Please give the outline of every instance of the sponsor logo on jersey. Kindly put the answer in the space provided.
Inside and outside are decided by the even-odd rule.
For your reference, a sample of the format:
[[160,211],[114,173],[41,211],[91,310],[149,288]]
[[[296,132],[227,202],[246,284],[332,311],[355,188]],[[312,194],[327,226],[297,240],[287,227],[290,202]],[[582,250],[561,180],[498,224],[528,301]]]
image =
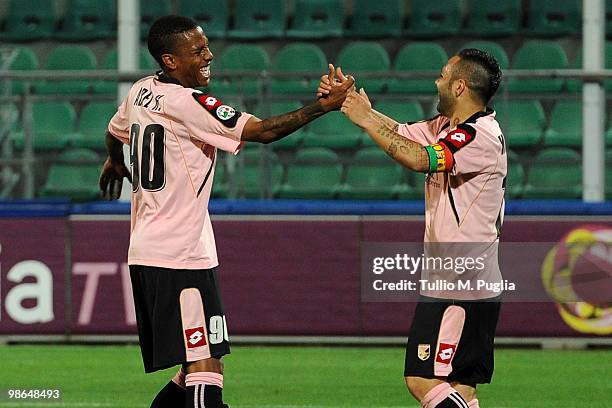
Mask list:
[[473,141],[476,135],[476,130],[472,126],[465,124],[460,124],[456,129],[449,131],[447,135],[438,142],[443,142],[449,148],[453,154],[468,144]]
[[451,139],[452,139],[461,143],[465,142],[466,138],[465,134],[461,132],[455,132],[450,135]]
[[224,104],[216,97],[199,92],[196,91],[192,93],[193,98],[208,112],[217,120],[227,127],[232,128],[236,126],[238,118],[241,116],[241,112],[228,105]]
[[444,364],[450,364],[454,355],[456,348],[456,344],[440,343],[436,357],[436,362]]
[[187,343],[187,348],[194,348],[204,346],[207,344],[206,339],[204,328],[201,326],[196,328],[186,329],[185,331],[185,335]]
[[418,346],[417,355],[420,360],[425,361],[430,357],[430,344],[418,344]]

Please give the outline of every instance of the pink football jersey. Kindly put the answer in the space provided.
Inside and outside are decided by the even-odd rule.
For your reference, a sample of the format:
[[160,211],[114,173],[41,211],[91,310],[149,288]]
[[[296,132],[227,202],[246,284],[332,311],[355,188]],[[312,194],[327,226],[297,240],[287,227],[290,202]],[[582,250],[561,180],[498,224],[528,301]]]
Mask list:
[[208,269],[218,265],[214,236],[208,210],[208,204],[212,186],[218,149],[235,154],[240,150],[242,130],[251,116],[222,103],[219,99],[191,88],[184,87],[175,80],[164,75],[157,75],[144,78],[134,84],[109,124],[108,129],[113,136],[130,146],[130,159],[132,174],[131,234],[128,258],[128,263],[177,269]]
[[[476,256],[483,256],[486,260],[486,268],[473,278],[489,282],[499,282],[501,278],[498,262],[497,250],[498,240],[504,215],[504,198],[507,161],[504,137],[492,110],[477,113],[453,129],[450,128],[449,118],[439,115],[431,120],[408,124],[400,124],[398,133],[422,145],[429,145],[442,141],[453,152],[454,165],[451,171],[427,174],[425,184],[426,226],[424,239],[426,243],[450,243],[453,248],[446,246],[444,251],[451,252],[457,251]],[[473,290],[462,292],[430,291],[422,294],[429,296],[470,299],[491,297],[500,294],[484,290],[480,291]],[[461,256],[459,252],[451,256]]]

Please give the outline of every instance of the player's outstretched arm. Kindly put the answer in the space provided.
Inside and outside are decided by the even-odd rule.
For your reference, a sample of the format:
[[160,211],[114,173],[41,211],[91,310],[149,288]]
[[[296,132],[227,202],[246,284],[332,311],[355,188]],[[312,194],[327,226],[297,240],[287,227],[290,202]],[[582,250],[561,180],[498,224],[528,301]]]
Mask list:
[[430,162],[429,155],[426,149],[421,145],[400,135],[397,131],[399,124],[391,119],[372,109],[368,96],[362,88],[359,93],[353,91],[347,97],[341,109],[344,114],[354,123],[365,130],[372,139],[392,158],[404,166],[415,171],[424,172],[430,171]]
[[[343,73],[341,67],[334,68],[334,64],[328,64],[329,71],[328,75],[324,75],[320,78],[320,82],[316,94],[317,98],[322,98],[327,96],[332,89],[333,84],[335,85],[343,83],[347,78]],[[373,109],[373,112],[389,129],[393,129],[400,124],[393,119]]]
[[119,198],[122,188],[123,178],[126,177],[132,183],[131,175],[124,162],[123,151],[123,144],[108,132],[106,134],[106,145],[108,153],[108,157],[104,163],[99,182],[102,198],[109,200],[114,200]]
[[350,77],[339,86],[334,86],[330,93],[325,98],[321,98],[297,110],[280,115],[271,117],[263,120],[253,117],[248,120],[242,132],[242,140],[263,143],[270,143],[280,139],[290,134],[315,119],[328,112],[339,109],[350,91],[353,90],[354,78]]

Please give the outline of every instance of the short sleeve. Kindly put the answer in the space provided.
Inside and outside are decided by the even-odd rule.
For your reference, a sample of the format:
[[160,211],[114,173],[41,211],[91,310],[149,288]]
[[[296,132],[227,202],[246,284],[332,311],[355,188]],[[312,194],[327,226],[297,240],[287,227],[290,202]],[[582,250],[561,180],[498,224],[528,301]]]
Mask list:
[[109,133],[116,138],[125,144],[129,144],[129,124],[127,108],[128,103],[127,102],[128,98],[125,98],[119,107],[117,111],[109,123],[108,128]]
[[460,124],[443,139],[439,141],[444,144],[453,152],[454,166],[452,172],[453,175],[457,175],[471,173],[478,173],[482,172],[494,164],[497,156],[497,146],[485,133],[477,132],[477,128],[468,124]]
[[403,136],[423,146],[430,145],[436,142],[438,133],[442,130],[444,123],[449,121],[444,117],[439,115],[431,119],[410,123],[400,124],[398,128],[398,133]]
[[170,103],[166,102],[164,107],[165,113],[184,125],[192,138],[228,152],[235,154],[240,150],[242,131],[248,120],[252,115],[242,112],[213,96],[195,91],[180,92],[177,100]]

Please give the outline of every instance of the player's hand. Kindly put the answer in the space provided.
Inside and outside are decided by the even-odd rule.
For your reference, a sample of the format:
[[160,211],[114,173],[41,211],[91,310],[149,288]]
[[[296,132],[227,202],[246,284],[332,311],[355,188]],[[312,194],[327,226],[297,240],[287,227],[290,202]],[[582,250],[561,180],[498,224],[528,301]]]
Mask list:
[[129,171],[123,162],[114,162],[109,156],[104,163],[99,182],[102,198],[108,200],[117,200],[121,194],[122,186],[124,177],[127,178],[130,183],[132,182],[131,175]]
[[359,92],[352,91],[346,98],[342,106],[341,110],[347,117],[350,120],[358,126],[363,128],[366,126],[366,122],[370,119],[372,111],[372,106],[368,96],[362,87]]
[[348,79],[348,77],[344,75],[340,67],[334,68],[334,64],[328,64],[329,72],[327,75],[323,75],[320,80],[319,86],[316,95],[317,99],[327,96],[331,91],[333,85],[342,83]]
[[323,109],[324,112],[327,112],[340,109],[347,96],[350,92],[354,92],[355,87],[354,86],[355,81],[353,77],[349,75],[345,77],[343,75],[343,80],[339,82],[332,82],[331,90],[327,96],[317,99]]

